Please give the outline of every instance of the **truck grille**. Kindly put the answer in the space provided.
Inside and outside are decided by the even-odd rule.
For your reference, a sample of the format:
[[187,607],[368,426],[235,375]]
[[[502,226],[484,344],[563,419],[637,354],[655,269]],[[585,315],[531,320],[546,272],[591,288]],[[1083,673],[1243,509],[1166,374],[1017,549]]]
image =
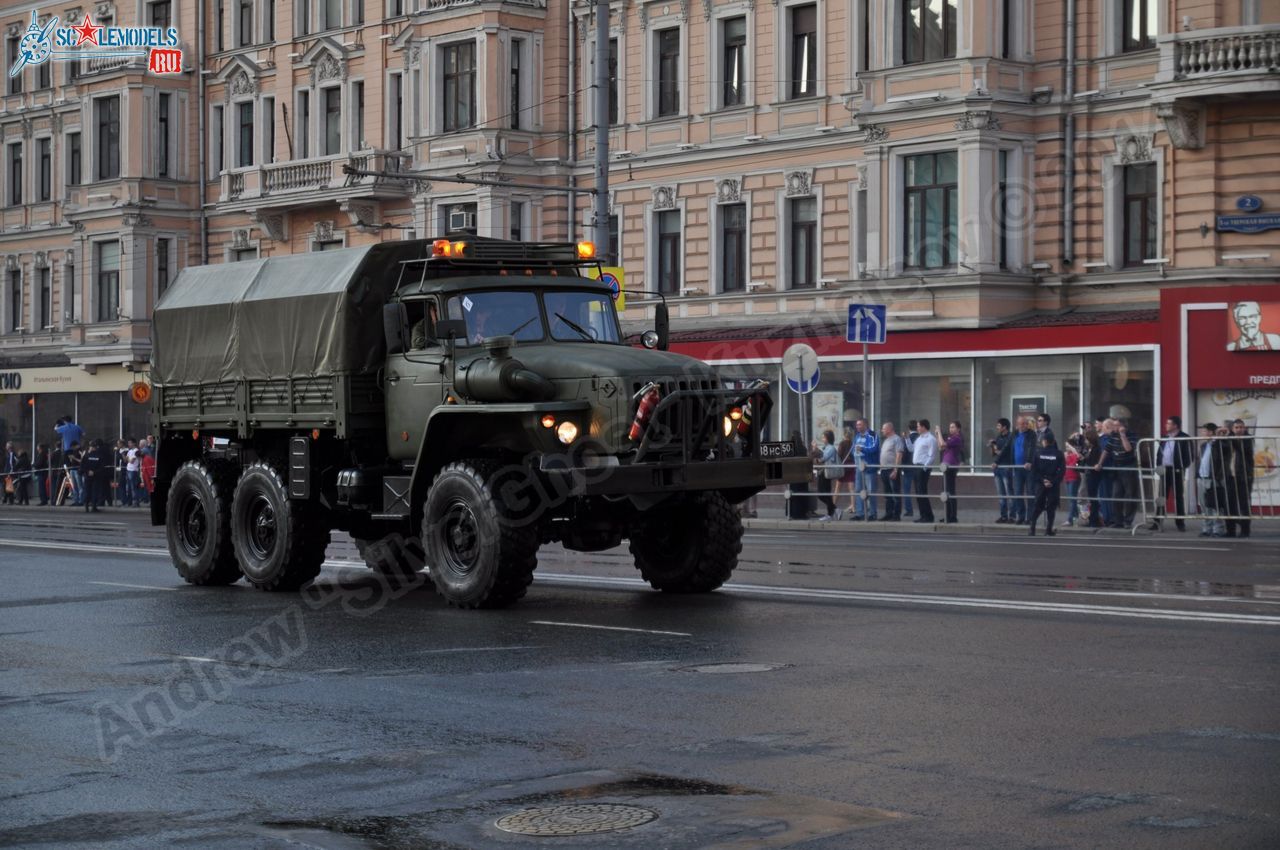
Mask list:
[[[657,411],[649,429],[652,438],[646,450],[661,455],[672,453],[692,455],[704,450],[712,450],[718,445],[720,434],[717,427],[725,401],[720,397],[721,381],[712,379],[658,379],[653,382],[659,384],[664,400],[678,392],[687,393]],[[633,382],[633,395],[649,382]],[[636,403],[630,407],[634,416]]]

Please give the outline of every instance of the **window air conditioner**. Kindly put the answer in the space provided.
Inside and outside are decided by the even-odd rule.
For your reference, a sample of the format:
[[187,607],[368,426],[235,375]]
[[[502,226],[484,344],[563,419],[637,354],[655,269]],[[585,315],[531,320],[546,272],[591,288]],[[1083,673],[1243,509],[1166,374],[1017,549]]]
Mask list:
[[477,214],[474,212],[462,211],[451,211],[448,220],[448,227],[450,231],[474,230],[477,226]]

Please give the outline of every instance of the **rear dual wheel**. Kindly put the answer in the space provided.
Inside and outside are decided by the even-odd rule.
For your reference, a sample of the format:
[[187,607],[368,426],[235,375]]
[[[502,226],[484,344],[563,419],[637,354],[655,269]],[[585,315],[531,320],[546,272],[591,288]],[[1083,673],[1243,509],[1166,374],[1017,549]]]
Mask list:
[[245,468],[236,486],[231,513],[231,536],[237,562],[246,579],[257,588],[264,590],[296,590],[312,580],[319,574],[330,538],[328,524],[321,509],[310,501],[290,500],[285,482],[275,467],[265,461],[257,461]]

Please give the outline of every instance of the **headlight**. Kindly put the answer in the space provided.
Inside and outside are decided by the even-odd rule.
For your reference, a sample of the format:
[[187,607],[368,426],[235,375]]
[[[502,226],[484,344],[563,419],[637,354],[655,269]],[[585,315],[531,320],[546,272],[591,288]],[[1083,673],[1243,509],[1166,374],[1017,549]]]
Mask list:
[[562,443],[567,445],[573,442],[578,436],[579,430],[576,424],[570,421],[562,421],[556,430],[557,437]]
[[729,416],[725,416],[723,419],[723,433],[725,437],[731,437],[733,430],[733,422]]

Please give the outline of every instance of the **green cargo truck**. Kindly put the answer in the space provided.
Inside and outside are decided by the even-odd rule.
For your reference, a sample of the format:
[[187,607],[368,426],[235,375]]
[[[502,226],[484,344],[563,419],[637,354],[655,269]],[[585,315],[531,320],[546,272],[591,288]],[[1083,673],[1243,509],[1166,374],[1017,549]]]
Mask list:
[[406,574],[426,568],[439,593],[459,608],[504,606],[522,597],[531,581],[540,544],[556,541],[578,552],[608,550],[627,538],[641,575],[655,588],[675,592],[709,592],[726,581],[737,562],[743,529],[734,506],[772,483],[805,480],[810,466],[794,445],[761,440],[772,404],[766,385],[726,390],[706,363],[666,351],[666,303],[640,347],[624,344],[609,287],[587,275],[595,265],[589,245],[531,244],[457,236],[184,269],[154,313],[154,420],[159,446],[151,522],[166,526],[171,559],[186,581],[203,586],[246,580],[264,590],[296,589],[318,576],[332,529],[349,532],[372,568]]

